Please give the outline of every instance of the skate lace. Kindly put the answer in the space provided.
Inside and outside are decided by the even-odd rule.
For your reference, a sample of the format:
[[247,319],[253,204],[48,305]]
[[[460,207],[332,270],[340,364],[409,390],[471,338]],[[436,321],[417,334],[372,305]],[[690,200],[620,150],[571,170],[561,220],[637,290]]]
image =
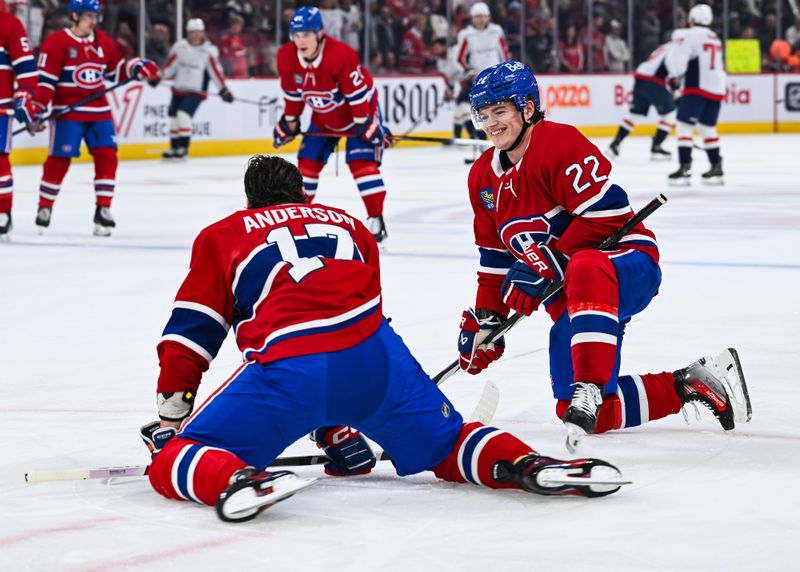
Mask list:
[[597,405],[600,400],[598,398],[599,390],[595,385],[587,383],[577,383],[570,406],[577,409],[591,417],[595,417],[597,413]]

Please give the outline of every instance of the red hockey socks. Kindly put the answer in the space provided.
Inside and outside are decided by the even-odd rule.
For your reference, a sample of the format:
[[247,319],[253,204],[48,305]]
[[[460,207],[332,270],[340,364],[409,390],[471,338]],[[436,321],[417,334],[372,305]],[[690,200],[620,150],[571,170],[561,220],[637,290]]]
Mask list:
[[231,453],[224,450],[206,446],[191,440],[180,437],[173,437],[155,457],[149,468],[148,474],[151,485],[161,495],[171,499],[182,500],[189,500],[213,506],[220,494],[230,483],[230,479],[234,472],[249,465]]
[[[640,376],[619,376],[617,394],[604,396],[604,400],[599,413],[595,433],[640,425],[679,412],[682,406],[682,402],[674,387],[674,375],[668,371],[657,374],[648,374]],[[562,420],[571,400],[559,400],[556,407],[557,416]]]
[[118,164],[117,150],[112,147],[97,147],[89,150],[94,159],[95,173],[95,180],[94,180],[96,200],[96,205],[102,207],[110,207],[114,195],[116,171]]
[[57,198],[61,185],[70,165],[71,159],[67,157],[62,157],[48,156],[43,166],[43,173],[40,185],[40,196],[38,206],[40,208],[51,208]]
[[571,259],[566,274],[564,284],[572,334],[571,349],[575,381],[605,384],[611,377],[616,361],[619,328],[618,309],[619,304],[618,281],[614,265],[605,253],[594,250],[586,250],[575,254]]
[[368,217],[375,217],[383,214],[383,206],[386,194],[386,191],[378,163],[372,161],[354,160],[348,164],[361,196],[367,211]]
[[312,202],[316,194],[319,182],[319,177],[320,173],[324,167],[324,163],[304,158],[300,158],[298,161],[298,168],[302,176],[303,182],[303,187],[306,194],[309,198],[309,202]]
[[448,481],[462,483],[469,482],[491,488],[520,488],[515,483],[498,483],[492,477],[492,468],[496,462],[504,460],[513,463],[522,456],[535,452],[532,448],[514,436],[498,429],[486,426],[478,422],[464,424],[451,452],[441,463],[431,469],[437,477]]
[[0,153],[0,213],[10,213],[12,208],[13,194],[13,180],[9,158],[8,154]]

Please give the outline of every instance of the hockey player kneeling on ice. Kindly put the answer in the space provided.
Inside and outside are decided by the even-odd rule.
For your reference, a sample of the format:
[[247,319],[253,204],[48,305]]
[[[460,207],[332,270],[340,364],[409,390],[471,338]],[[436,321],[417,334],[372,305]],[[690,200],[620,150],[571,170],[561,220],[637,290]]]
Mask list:
[[172,92],[168,113],[170,120],[170,148],[162,154],[164,159],[173,160],[181,160],[187,158],[192,132],[192,119],[201,103],[206,99],[209,79],[215,84],[223,101],[230,104],[234,101],[234,97],[226,86],[218,56],[218,48],[206,39],[204,21],[198,18],[189,19],[186,25],[187,38],[179,41],[173,46],[160,78],[150,83],[157,86],[159,79],[173,79]]
[[[470,94],[475,121],[488,133],[494,145],[475,162],[468,176],[469,197],[473,208],[475,241],[480,253],[476,307],[463,313],[458,343],[461,368],[475,375],[502,356],[505,340],[483,343],[488,333],[513,311],[529,316],[542,305],[553,320],[549,344],[551,383],[559,417],[566,424],[568,449],[572,452],[584,435],[639,425],[680,411],[685,403],[698,402],[710,408],[726,431],[750,420],[751,407],[741,366],[735,349],[724,350],[717,358],[705,358],[682,370],[637,376],[619,376],[621,346],[626,324],[649,304],[660,286],[659,250],[654,233],[640,223],[607,252],[593,248],[633,216],[626,192],[613,181],[611,164],[595,146],[574,127],[543,119],[536,79],[528,66],[511,60],[480,73]],[[553,282],[563,283],[563,288],[545,295]]]
[[[143,436],[155,455],[148,473],[153,488],[165,497],[216,506],[219,517],[227,521],[247,520],[313,482],[286,471],[271,473],[264,470],[288,446],[309,432],[331,459],[327,473],[344,475],[368,473],[376,461],[361,431],[390,454],[399,476],[430,470],[448,481],[522,490],[547,495],[605,496],[625,485],[619,470],[605,461],[590,459],[561,461],[539,455],[533,448],[506,432],[477,423],[467,423],[424,371],[382,315],[379,257],[376,240],[363,224],[343,210],[307,202],[299,169],[279,157],[255,156],[249,161],[244,180],[247,207],[203,229],[194,243],[189,272],[180,288],[158,349],[160,368],[157,390],[160,421],[143,427]],[[192,415],[194,396],[203,375],[232,327],[245,363]]]

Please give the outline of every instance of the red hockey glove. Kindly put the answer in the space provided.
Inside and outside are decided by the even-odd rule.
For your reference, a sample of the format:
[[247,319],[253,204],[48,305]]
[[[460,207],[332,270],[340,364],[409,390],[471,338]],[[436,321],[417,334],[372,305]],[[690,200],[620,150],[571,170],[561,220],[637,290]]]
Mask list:
[[334,426],[322,427],[311,433],[310,438],[330,457],[330,462],[325,464],[324,470],[326,474],[334,476],[348,476],[366,474],[370,472],[377,462],[374,453],[365,438],[358,431],[347,426]]
[[[543,244],[531,244],[523,251],[523,259],[515,262],[509,270],[501,287],[504,303],[517,312],[527,316],[534,312],[542,301],[542,297],[549,286],[555,281],[562,282],[568,259],[564,255]],[[549,298],[544,304],[549,304]]]
[[159,77],[159,68],[157,64],[147,59],[137,58],[133,58],[127,63],[128,75],[135,80],[152,81]]
[[475,310],[470,309],[463,311],[460,325],[461,329],[458,342],[459,356],[459,364],[461,368],[471,374],[477,374],[503,355],[505,344],[503,336],[488,344],[483,343],[486,338],[492,330],[499,326],[502,320],[502,316],[496,312],[483,308]]

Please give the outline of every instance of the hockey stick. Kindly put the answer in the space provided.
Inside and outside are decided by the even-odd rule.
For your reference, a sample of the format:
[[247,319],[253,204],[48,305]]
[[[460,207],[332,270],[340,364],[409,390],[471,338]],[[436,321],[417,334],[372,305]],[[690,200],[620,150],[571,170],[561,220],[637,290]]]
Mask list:
[[[115,84],[85,98],[57,112],[55,112],[43,117],[39,121],[39,125],[49,120],[56,119],[73,111],[77,108],[98,99],[106,94],[123,86],[132,81],[135,78],[129,78],[121,82]],[[28,127],[26,126],[13,131],[12,136],[28,131]]]
[[[393,134],[386,137],[393,141],[401,141],[405,140],[422,142],[439,143],[445,145],[468,146],[489,148],[493,144],[489,141],[461,138],[454,138],[414,135],[397,135]],[[300,136],[311,136],[333,138],[357,138],[356,134],[348,133],[310,132],[305,131],[298,134]]]
[[[138,477],[147,475],[149,465],[138,465],[136,466],[123,466],[92,468],[66,469],[31,471],[25,472],[25,481],[30,484],[46,482],[71,480],[106,479],[114,477]],[[487,381],[480,400],[472,414],[468,419],[468,422],[479,421],[485,424],[489,423],[493,417],[499,400],[499,389],[493,381]],[[319,465],[329,462],[329,458],[325,454],[279,457],[272,462],[268,467],[306,466]],[[376,452],[376,456],[379,461],[392,460],[385,451]]]
[[[277,97],[267,98],[267,96],[262,96],[263,100],[253,100],[234,96],[234,102],[246,103],[247,104],[259,106],[267,106],[272,105],[278,102]],[[219,93],[211,94],[215,96],[222,97]]]
[[[660,194],[654,198],[596,247],[597,251],[612,248],[629,232],[661,206],[667,202],[667,196]],[[525,316],[521,314],[514,314],[492,331],[482,343],[489,343],[501,337],[517,324]],[[433,378],[437,385],[445,380],[460,370],[459,360],[457,359]],[[551,284],[542,295],[542,299],[549,297],[561,289],[563,285],[561,281],[556,281]]]

